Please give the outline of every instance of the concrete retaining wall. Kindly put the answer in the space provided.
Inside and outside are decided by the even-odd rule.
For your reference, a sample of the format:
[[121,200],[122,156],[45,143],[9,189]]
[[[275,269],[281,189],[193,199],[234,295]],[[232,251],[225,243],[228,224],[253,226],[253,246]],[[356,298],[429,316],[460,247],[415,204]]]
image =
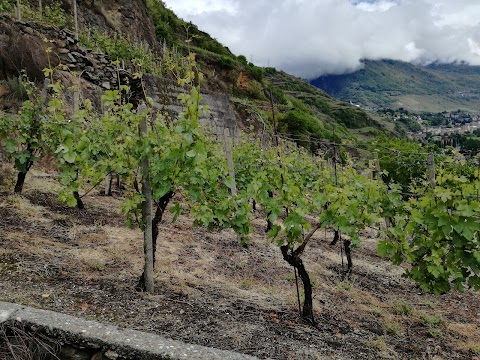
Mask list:
[[[94,359],[103,359],[120,360],[124,359],[163,360],[252,360],[257,358],[241,354],[194,345],[168,339],[154,334],[120,328],[115,326],[106,325],[93,321],[89,321],[60,313],[28,307],[16,304],[0,302],[0,325],[21,326],[32,333],[41,333],[47,336],[56,343],[68,348],[71,354],[73,348],[78,350],[79,355],[67,357],[73,359],[92,359],[92,354]],[[67,359],[64,354],[60,359]]]

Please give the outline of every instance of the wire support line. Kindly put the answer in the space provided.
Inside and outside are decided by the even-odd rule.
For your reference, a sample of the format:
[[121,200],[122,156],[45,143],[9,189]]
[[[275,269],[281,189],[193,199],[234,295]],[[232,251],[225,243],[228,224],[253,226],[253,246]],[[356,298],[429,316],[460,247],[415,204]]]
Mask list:
[[[275,135],[282,139],[297,142],[295,141],[300,141],[314,144],[344,147],[361,148],[363,147],[368,148],[373,148],[373,150],[368,150],[373,153],[378,151],[378,149],[383,149],[388,150],[395,153],[402,154],[407,154],[428,155],[432,153],[428,152],[418,152],[417,150],[407,151],[400,150],[387,147],[376,144],[368,143],[339,143],[332,141],[328,140],[312,139],[307,139],[300,137],[295,137],[294,135],[285,135]],[[442,154],[433,154],[436,156],[445,156]]]

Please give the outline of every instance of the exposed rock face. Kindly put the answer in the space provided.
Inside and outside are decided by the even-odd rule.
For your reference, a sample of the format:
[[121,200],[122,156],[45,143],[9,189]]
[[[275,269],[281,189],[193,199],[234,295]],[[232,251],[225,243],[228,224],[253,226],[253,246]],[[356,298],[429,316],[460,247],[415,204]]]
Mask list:
[[[130,93],[128,101],[135,104],[146,95],[152,98],[156,109],[168,111],[173,115],[180,113],[182,109],[181,104],[177,101],[177,96],[181,90],[172,79],[160,78],[148,74],[144,76],[144,81],[146,94],[141,93],[141,87],[138,82],[129,71],[113,64],[108,55],[81,48],[74,38],[74,34],[68,30],[60,30],[49,26],[15,21],[6,16],[0,16],[0,78],[6,79],[19,74],[21,69],[25,69],[31,78],[40,81],[44,78],[43,69],[47,67],[56,67],[55,76],[68,88],[73,86],[80,87],[83,98],[89,98],[97,108],[101,109],[100,98],[101,94],[107,90],[119,89],[120,85],[129,85],[134,91]],[[202,114],[200,122],[206,126],[210,126],[212,131],[220,137],[224,128],[228,126],[232,135],[237,133],[235,113],[228,97],[225,93],[202,93],[203,100],[202,104],[207,105],[210,111]],[[73,95],[66,91],[67,100],[73,99]],[[49,47],[52,52],[46,52]]]
[[[46,50],[48,46],[42,39],[39,32],[35,30],[29,24],[21,22],[14,22],[4,15],[0,15],[0,77],[4,79],[18,74],[24,68],[31,79],[40,79],[44,77],[42,69],[49,66],[49,61]],[[55,66],[60,62],[55,58],[51,58],[51,65]]]
[[[154,25],[149,15],[146,0],[77,0],[79,21],[80,27],[82,30],[82,24],[88,24],[89,27],[95,27],[103,31],[116,31],[127,36],[133,41],[139,43],[145,43],[153,49],[157,49],[157,43]],[[72,0],[61,0],[67,12],[73,16]]]
[[239,88],[244,90],[249,88],[251,80],[251,79],[246,72],[242,71],[241,71],[237,79],[236,83]]

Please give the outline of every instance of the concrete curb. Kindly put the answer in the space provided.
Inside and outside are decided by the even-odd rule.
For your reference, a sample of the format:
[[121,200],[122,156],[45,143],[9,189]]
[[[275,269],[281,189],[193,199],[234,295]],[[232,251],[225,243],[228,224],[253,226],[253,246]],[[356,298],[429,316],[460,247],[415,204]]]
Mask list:
[[[71,316],[46,310],[42,310],[16,304],[0,302],[0,323],[19,323],[35,332],[40,331],[52,339],[80,348],[94,349],[104,352],[107,357],[112,359],[173,360],[184,360],[188,359],[203,360],[253,360],[257,358],[242,354],[189,344],[169,339],[153,334],[106,325],[93,321],[89,321]],[[115,355],[110,357],[107,353]]]

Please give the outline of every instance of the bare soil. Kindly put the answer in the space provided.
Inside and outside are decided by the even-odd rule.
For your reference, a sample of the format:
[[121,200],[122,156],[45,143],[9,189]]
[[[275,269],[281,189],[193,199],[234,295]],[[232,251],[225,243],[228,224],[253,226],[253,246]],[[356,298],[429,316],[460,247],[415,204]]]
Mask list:
[[235,234],[230,231],[210,233],[201,228],[192,227],[188,216],[181,216],[174,224],[169,212],[161,225],[156,270],[156,290],[154,295],[135,292],[134,287],[142,271],[142,233],[125,227],[125,219],[119,212],[122,196],[118,190],[111,198],[92,193],[85,197],[86,210],[71,209],[58,202],[54,193],[55,181],[49,174],[36,171],[27,178],[25,193],[19,197],[3,191],[0,195],[0,300],[19,303],[129,328],[151,332],[182,341],[245,353],[261,358],[284,359],[480,359],[480,295],[469,291],[462,293],[454,292],[438,297],[423,293],[410,281],[402,278],[403,269],[395,267],[376,254],[377,233],[365,233],[361,248],[354,250],[354,271],[350,281],[341,281],[342,265],[340,248],[329,246],[333,233],[319,230],[302,257],[314,283],[314,309],[317,325],[313,326],[299,317],[294,271],[282,258],[279,248],[268,240],[264,233],[265,223],[263,214],[256,213],[251,245],[246,249],[238,246]]

